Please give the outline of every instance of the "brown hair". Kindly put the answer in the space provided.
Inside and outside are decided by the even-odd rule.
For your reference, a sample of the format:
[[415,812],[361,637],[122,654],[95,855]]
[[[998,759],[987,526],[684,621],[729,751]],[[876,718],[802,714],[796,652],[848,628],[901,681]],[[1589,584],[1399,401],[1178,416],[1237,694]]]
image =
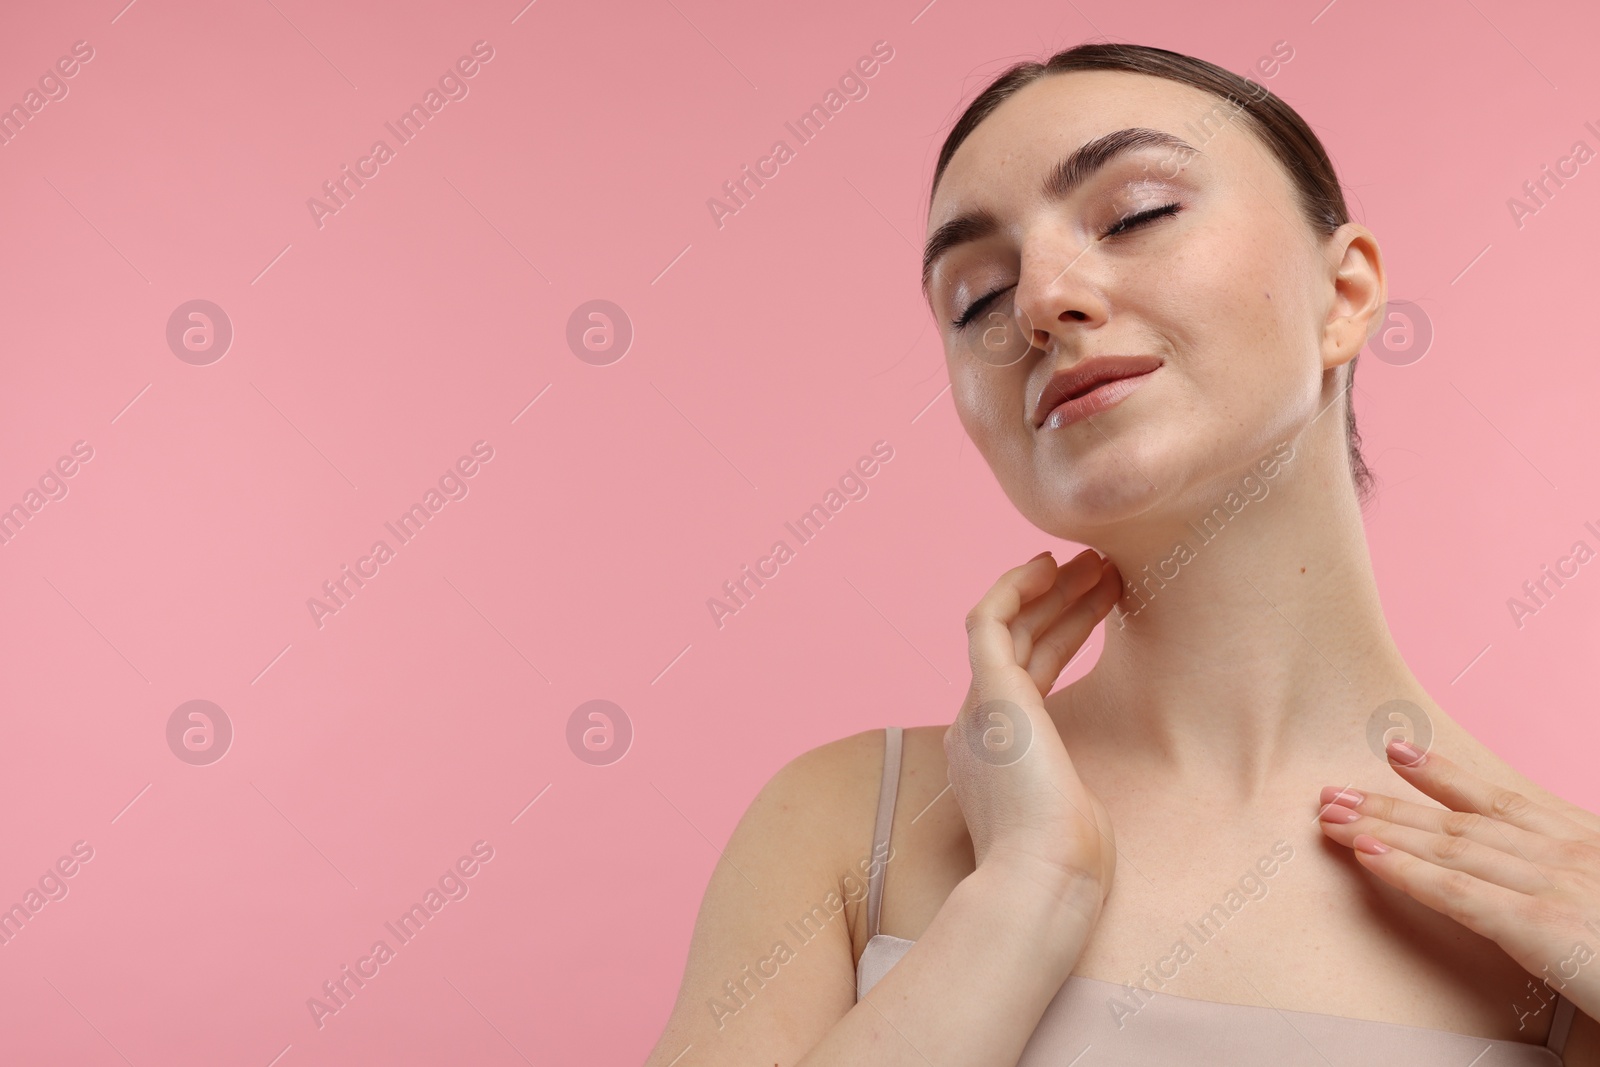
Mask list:
[[[1123,71],[1165,78],[1202,90],[1238,109],[1238,118],[1272,153],[1290,176],[1305,220],[1316,234],[1327,237],[1350,219],[1340,182],[1320,141],[1303,120],[1288,104],[1259,84],[1205,60],[1155,47],[1116,43],[1086,43],[1057,53],[1044,62],[1024,62],[1013,65],[987,86],[967,107],[950,131],[940,151],[930,191],[930,201],[954,153],[976,127],[1013,93],[1046,75],[1081,70]],[[1366,502],[1376,479],[1362,458],[1353,405],[1352,387],[1359,353],[1349,361],[1344,388],[1348,462],[1360,502]]]

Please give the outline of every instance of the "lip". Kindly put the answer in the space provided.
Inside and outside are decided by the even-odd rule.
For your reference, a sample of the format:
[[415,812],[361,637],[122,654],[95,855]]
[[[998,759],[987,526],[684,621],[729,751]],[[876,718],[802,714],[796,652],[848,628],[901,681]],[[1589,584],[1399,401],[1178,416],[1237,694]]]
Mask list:
[[1119,355],[1092,357],[1071,368],[1056,372],[1046,384],[1035,406],[1034,422],[1035,428],[1055,428],[1080,420],[1114,405],[1130,394],[1155,370],[1164,364],[1162,359],[1152,356]]

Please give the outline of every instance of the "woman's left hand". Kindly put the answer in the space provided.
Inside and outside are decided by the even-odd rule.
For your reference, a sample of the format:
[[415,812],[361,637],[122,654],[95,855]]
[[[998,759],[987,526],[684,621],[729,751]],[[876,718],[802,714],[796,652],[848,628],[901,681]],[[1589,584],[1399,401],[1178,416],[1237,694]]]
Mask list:
[[1490,783],[1434,752],[1424,753],[1407,742],[1395,741],[1387,749],[1390,766],[1414,787],[1452,809],[1446,811],[1376,794],[1329,786],[1322,790],[1321,828],[1328,838],[1353,849],[1360,864],[1387,883],[1499,945],[1513,959],[1592,1018],[1600,1018],[1600,833],[1515,791]]

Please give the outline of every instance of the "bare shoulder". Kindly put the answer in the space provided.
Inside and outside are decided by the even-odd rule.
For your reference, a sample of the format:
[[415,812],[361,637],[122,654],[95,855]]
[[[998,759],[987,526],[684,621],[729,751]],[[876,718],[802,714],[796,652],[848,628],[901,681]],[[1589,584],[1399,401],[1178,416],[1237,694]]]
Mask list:
[[854,860],[869,853],[884,752],[883,729],[855,733],[802,752],[776,770],[750,802],[713,867],[694,926],[677,1000],[646,1067],[665,1067],[692,1045],[702,1067],[720,1067],[749,1062],[792,1062],[800,1058],[854,1003],[853,929],[859,927],[865,892],[850,892],[846,885]]
[[869,848],[884,760],[886,732],[882,727],[861,731],[817,746],[794,757],[775,773],[752,804],[777,805],[791,815],[787,821],[799,824],[793,828],[806,834],[808,843],[837,858]]
[[[848,735],[802,752],[778,769],[753,799],[728,845],[765,866],[791,864],[801,854],[808,856],[807,865],[836,873],[841,880],[856,858],[869,852],[884,760],[886,730],[877,728]],[[845,914],[851,928],[856,926],[857,902],[846,899]]]

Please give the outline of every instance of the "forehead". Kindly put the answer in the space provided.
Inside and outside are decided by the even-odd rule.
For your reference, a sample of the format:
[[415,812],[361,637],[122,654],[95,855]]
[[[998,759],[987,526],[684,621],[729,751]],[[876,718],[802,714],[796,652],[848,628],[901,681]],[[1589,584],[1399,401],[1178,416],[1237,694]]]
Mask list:
[[[1139,127],[1161,130],[1183,139],[1208,160],[1222,158],[1248,165],[1238,154],[1250,155],[1245,137],[1226,135],[1244,130],[1233,114],[1236,106],[1208,92],[1170,79],[1130,72],[1094,70],[1049,74],[1030,83],[1005,100],[968,135],[949,161],[930,206],[929,230],[961,211],[1016,194],[1035,194],[1041,175],[1072,150],[1097,137],[1117,130]],[[1146,149],[1158,161],[1170,150]]]

